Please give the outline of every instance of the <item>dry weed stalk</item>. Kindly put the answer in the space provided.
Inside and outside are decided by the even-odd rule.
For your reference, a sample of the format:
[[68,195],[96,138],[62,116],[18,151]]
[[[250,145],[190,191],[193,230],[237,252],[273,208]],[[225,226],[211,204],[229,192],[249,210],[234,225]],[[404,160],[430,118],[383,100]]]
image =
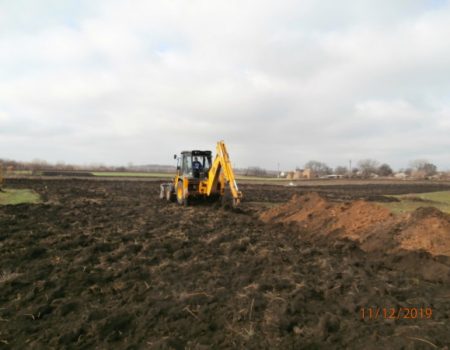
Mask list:
[[183,310],[187,311],[189,313],[196,319],[199,321],[200,321],[199,317],[193,313],[194,312],[190,310],[189,307],[190,306],[186,306]]
[[413,340],[417,340],[425,343],[433,347],[433,348],[437,348],[439,347],[429,341],[428,340],[416,337],[409,337],[409,336],[406,338]]
[[20,276],[21,274],[14,272],[8,272],[10,271],[3,270],[0,274],[0,283],[3,283],[14,279]]

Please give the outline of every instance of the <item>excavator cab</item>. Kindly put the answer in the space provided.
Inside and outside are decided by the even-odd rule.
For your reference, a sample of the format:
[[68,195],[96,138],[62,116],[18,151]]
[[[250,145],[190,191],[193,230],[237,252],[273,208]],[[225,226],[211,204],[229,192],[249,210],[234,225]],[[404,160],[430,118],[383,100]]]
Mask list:
[[241,202],[242,194],[238,189],[234,174],[224,141],[219,141],[216,148],[217,152],[213,161],[212,158],[212,152],[196,150],[188,151],[183,151],[180,156],[174,156],[177,161],[177,172],[172,182],[161,184],[160,198],[170,201],[176,201],[180,204],[187,205],[192,198],[223,198],[227,188],[232,196],[232,202],[233,206],[237,206]]
[[180,157],[177,158],[178,162],[177,167],[177,172],[179,176],[185,176],[189,178],[202,179],[207,178],[209,170],[211,166],[211,151],[201,151],[196,150],[192,151],[183,151]]

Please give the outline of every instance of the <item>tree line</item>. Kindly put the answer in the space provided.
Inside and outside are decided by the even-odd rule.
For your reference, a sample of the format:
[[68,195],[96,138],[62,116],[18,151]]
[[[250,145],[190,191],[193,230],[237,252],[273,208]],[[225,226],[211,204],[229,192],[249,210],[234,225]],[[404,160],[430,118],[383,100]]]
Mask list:
[[100,164],[79,165],[69,164],[63,162],[51,163],[40,159],[36,159],[29,162],[23,162],[11,160],[0,159],[0,165],[6,170],[10,169],[14,171],[36,171],[40,170],[53,171],[78,171],[101,172],[160,172],[162,173],[167,172],[171,173],[175,172],[176,167],[168,165],[159,165],[155,164],[145,165],[134,165],[130,163],[126,165],[116,166]]
[[[74,171],[121,172],[164,172],[171,173],[175,172],[175,167],[166,165],[134,165],[131,163],[125,166],[109,166],[101,164],[78,165],[68,164],[63,162],[51,163],[44,160],[36,159],[30,162],[24,162],[0,159],[0,163],[4,170],[11,169],[15,171],[29,170],[33,171],[40,170]],[[394,175],[394,171],[390,165],[386,163],[381,163],[373,159],[364,159],[358,161],[354,167],[342,165],[332,168],[323,162],[312,160],[305,163],[303,169],[310,169],[316,176],[337,175],[348,177],[362,177],[366,178],[375,176],[386,177]],[[410,162],[408,167],[397,171],[408,176],[429,177],[437,174],[438,170],[437,166],[429,161],[424,159],[417,159]],[[265,169],[258,166],[234,169],[237,174],[249,176],[268,177],[274,177],[278,175],[278,171]],[[296,170],[300,170],[298,166]]]
[[[394,175],[394,171],[390,165],[386,163],[381,163],[373,159],[364,159],[358,161],[356,167],[345,166],[341,165],[334,168],[329,167],[326,163],[314,160],[309,161],[304,165],[304,169],[310,169],[318,176],[334,175],[349,176],[371,177],[373,176],[388,177]],[[438,174],[438,169],[436,165],[424,159],[418,159],[410,162],[408,167],[404,169],[400,169],[398,173],[403,173],[408,176],[416,174],[425,177],[429,177]]]

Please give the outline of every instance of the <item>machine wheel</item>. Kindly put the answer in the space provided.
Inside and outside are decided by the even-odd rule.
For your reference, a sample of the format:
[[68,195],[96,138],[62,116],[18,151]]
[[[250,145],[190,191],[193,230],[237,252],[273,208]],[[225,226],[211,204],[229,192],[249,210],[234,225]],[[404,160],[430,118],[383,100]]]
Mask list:
[[209,197],[205,197],[211,202],[219,202],[221,200],[221,196],[220,193],[215,193],[211,194]]
[[183,188],[183,184],[180,180],[178,183],[176,194],[176,196],[178,204],[186,206],[188,205],[188,200],[185,196],[184,190]]

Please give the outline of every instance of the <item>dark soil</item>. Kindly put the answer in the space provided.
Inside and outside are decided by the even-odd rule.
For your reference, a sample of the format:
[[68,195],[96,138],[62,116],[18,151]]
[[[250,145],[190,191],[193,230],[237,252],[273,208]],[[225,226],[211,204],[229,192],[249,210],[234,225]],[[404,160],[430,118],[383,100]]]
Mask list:
[[[434,257],[424,252],[403,252],[388,254],[381,250],[371,253],[364,253],[355,242],[322,236],[314,236],[294,225],[266,224],[258,220],[258,202],[281,202],[306,189],[256,185],[240,186],[247,200],[237,212],[216,205],[199,204],[185,208],[158,199],[159,183],[135,181],[49,180],[14,180],[8,181],[8,187],[36,189],[45,202],[39,205],[0,206],[0,347],[19,349],[29,348],[200,349],[220,348],[277,349],[351,348],[358,349],[398,348],[413,349],[443,348],[450,344],[450,282],[448,274],[449,260],[444,257]],[[317,188],[321,193],[336,200],[377,197],[387,193],[399,194],[431,189],[404,187],[346,186]],[[408,307],[433,308],[432,319],[361,319],[360,308],[391,308]]]
[[319,186],[314,184],[290,186],[266,185],[241,185],[245,192],[245,198],[249,201],[276,202],[284,202],[290,199],[293,194],[304,194],[310,192],[316,192],[321,194],[331,200],[339,201],[361,199],[371,201],[385,202],[398,201],[398,199],[390,197],[386,197],[386,195],[397,195],[415,193],[422,193],[440,191],[450,191],[450,183],[410,183],[406,182],[404,183],[352,184]]

